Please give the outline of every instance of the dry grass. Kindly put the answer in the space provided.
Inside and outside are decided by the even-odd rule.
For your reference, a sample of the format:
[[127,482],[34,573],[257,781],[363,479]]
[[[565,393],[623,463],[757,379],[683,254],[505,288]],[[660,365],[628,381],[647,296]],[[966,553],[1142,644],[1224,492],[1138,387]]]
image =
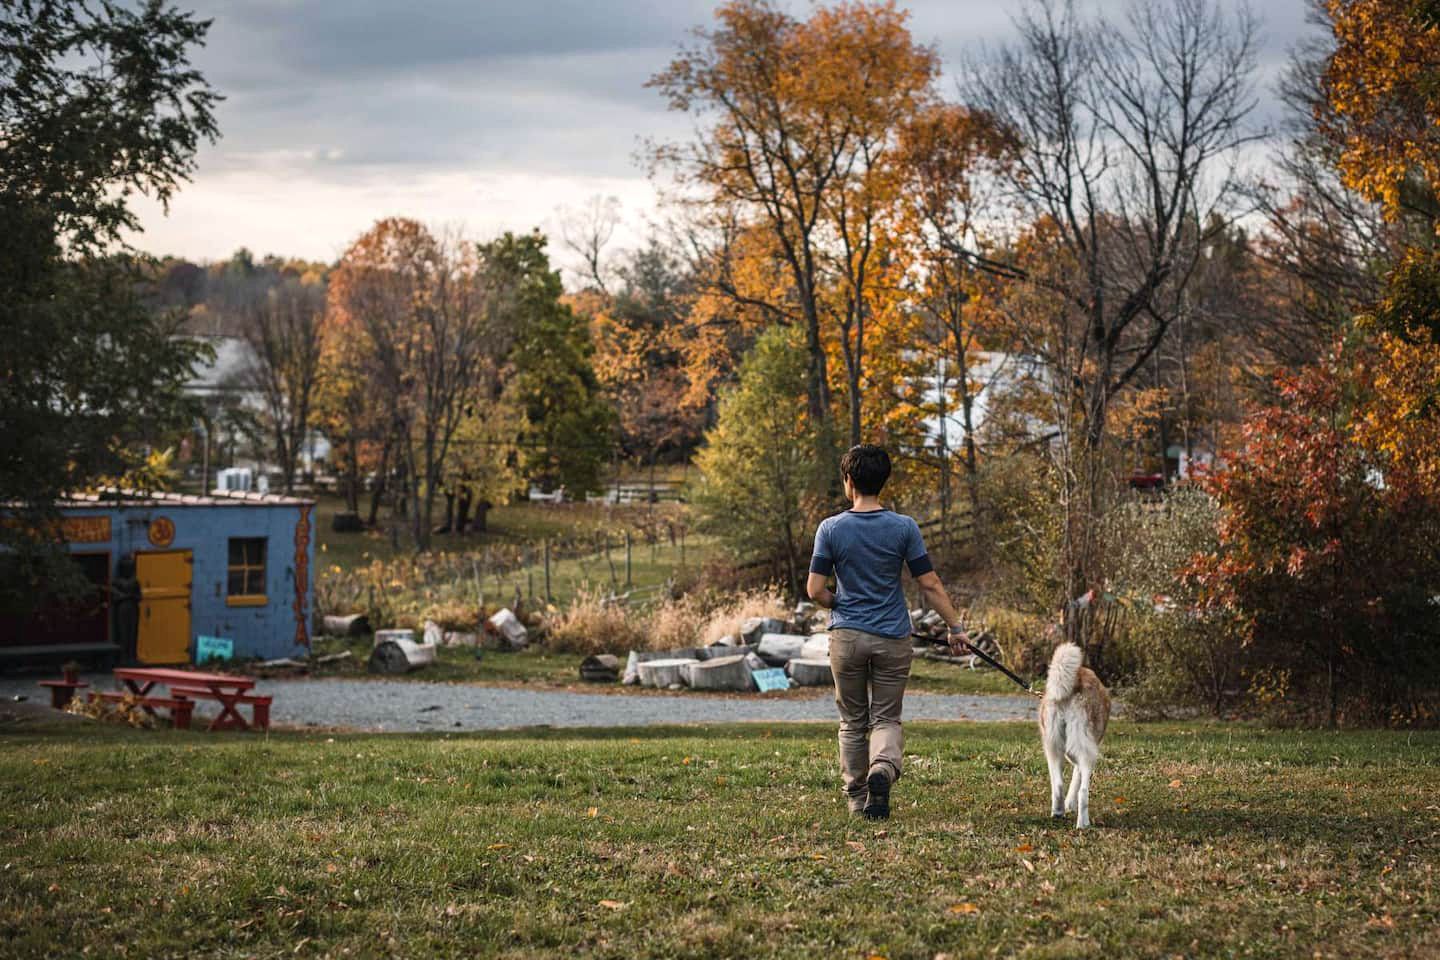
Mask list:
[[738,635],[743,621],[752,617],[785,617],[788,608],[781,597],[774,591],[757,590],[736,594],[722,594],[706,591],[689,593],[677,599],[667,599],[644,611],[605,601],[606,594],[584,590],[560,613],[547,620],[547,646],[554,651],[586,654],[607,652],[620,654],[632,650],[666,650],[713,645],[727,635]]
[[789,608],[778,592],[772,589],[757,589],[738,593],[696,592],[660,604],[650,612],[648,629],[656,649],[672,649],[695,646],[712,646],[728,636],[738,636],[742,622],[753,617],[785,617]]
[[546,645],[553,651],[583,654],[618,653],[646,647],[647,637],[642,620],[622,605],[608,601],[605,594],[583,588],[565,609],[546,620]]
[[699,640],[698,645],[707,646],[717,643],[726,636],[738,636],[742,622],[753,617],[776,617],[785,619],[790,609],[778,592],[773,587],[740,593],[726,603],[713,609],[698,634]]

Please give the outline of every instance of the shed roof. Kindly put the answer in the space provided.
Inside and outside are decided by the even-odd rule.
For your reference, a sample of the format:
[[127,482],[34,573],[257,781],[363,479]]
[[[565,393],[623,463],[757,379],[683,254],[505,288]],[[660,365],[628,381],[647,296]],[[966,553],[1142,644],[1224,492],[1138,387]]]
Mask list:
[[124,489],[110,487],[91,493],[70,495],[60,502],[60,507],[161,506],[174,507],[197,506],[242,506],[249,505],[290,506],[313,505],[315,500],[279,494],[216,490],[206,495]]

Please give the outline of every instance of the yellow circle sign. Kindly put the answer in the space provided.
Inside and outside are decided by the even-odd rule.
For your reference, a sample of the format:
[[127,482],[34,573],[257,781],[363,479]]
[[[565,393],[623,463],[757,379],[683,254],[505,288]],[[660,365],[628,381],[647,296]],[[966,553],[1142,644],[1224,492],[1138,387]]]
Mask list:
[[156,517],[148,526],[148,537],[151,544],[158,547],[164,547],[172,544],[175,534],[175,527],[173,521],[166,517]]

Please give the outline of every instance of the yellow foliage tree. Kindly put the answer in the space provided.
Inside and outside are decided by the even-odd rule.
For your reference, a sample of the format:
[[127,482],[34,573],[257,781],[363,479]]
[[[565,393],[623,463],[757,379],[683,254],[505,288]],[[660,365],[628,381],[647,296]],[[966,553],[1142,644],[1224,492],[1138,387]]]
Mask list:
[[1430,193],[1440,192],[1440,4],[1423,0],[1326,0],[1336,44],[1323,76],[1324,102],[1318,107],[1321,130],[1340,146],[1339,168],[1345,184],[1369,199],[1380,202],[1393,219],[1407,206],[1405,186],[1414,178],[1427,186]]

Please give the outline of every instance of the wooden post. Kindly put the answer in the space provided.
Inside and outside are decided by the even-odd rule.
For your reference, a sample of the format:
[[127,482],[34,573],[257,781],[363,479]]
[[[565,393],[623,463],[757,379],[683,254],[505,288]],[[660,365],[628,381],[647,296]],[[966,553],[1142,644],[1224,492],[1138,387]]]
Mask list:
[[607,532],[603,533],[604,541],[604,553],[609,569],[612,586],[612,593],[619,591],[616,567],[611,552],[611,546]]
[[625,564],[626,576],[625,585],[627,590],[631,588],[632,584],[632,537],[628,528],[625,533]]
[[680,565],[684,568],[686,561],[685,528],[682,526],[679,531],[680,561]]

